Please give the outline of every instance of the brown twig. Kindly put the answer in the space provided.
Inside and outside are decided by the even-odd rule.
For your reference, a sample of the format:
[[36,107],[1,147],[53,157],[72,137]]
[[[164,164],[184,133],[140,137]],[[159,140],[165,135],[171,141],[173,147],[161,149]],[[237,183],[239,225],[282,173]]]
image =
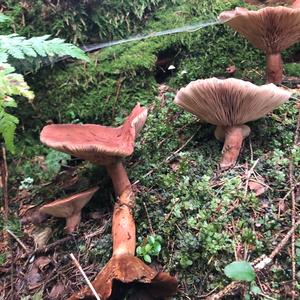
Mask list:
[[[263,270],[265,268],[269,265],[270,265],[274,258],[286,245],[293,234],[300,224],[300,218],[291,228],[289,231],[281,241],[271,253],[269,256],[264,255],[262,256],[254,262],[254,266],[253,266],[255,271]],[[234,294],[245,287],[245,283],[238,281],[234,281],[225,287],[224,289],[217,293],[212,295],[208,298],[206,299],[213,300],[218,300],[224,298],[225,296]]]
[[72,252],[70,255],[70,256],[74,263],[76,267],[77,267],[84,278],[89,287],[97,300],[101,300],[99,296],[93,286],[88,278],[85,273],[81,266],[73,254]]
[[252,173],[253,173],[256,166],[260,159],[258,158],[253,164],[249,171],[247,173],[245,188],[244,196],[248,195],[247,194],[249,183],[250,178],[251,178]]
[[6,156],[6,151],[5,146],[2,145],[2,154],[1,171],[2,187],[3,191],[4,211],[4,221],[7,221],[8,219],[9,211],[8,188],[7,184],[8,176],[8,172]]
[[26,252],[28,252],[28,250],[24,243],[10,230],[7,228],[6,227],[6,231],[15,239]]

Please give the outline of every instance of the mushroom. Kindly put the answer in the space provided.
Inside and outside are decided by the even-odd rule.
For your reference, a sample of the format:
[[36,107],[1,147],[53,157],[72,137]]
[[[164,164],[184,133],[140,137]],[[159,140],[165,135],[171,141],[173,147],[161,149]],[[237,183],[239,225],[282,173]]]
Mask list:
[[[177,282],[176,278],[164,272],[157,272],[148,266],[138,258],[134,256],[135,252],[136,240],[135,224],[132,211],[135,203],[134,194],[131,188],[127,188],[122,194],[115,205],[113,215],[112,227],[113,249],[112,257],[92,282],[94,288],[102,300],[111,299],[122,299],[126,296],[126,292],[131,285],[136,284],[143,288],[143,292],[152,299],[159,299],[171,296],[175,294],[177,290]],[[93,298],[93,293],[88,287],[84,287],[79,292],[72,295],[68,300],[89,299]]]
[[294,44],[300,41],[300,8],[295,3],[293,8],[280,6],[278,7],[268,7],[260,9],[257,11],[250,11],[247,9],[238,7],[232,11],[226,11],[220,14],[218,18],[220,22],[227,24],[238,32],[247,39],[248,39],[253,46],[265,52],[267,57],[266,79],[268,83],[281,83],[283,78],[283,64],[281,56],[281,51],[288,48]]
[[281,104],[289,99],[291,93],[278,87],[273,84],[269,84],[261,86],[257,86],[249,82],[233,78],[225,79],[209,78],[211,79],[193,81],[179,91],[176,96],[174,102],[183,109],[195,115],[201,120],[211,124],[217,125],[215,132],[215,137],[219,140],[224,141],[224,145],[220,165],[221,169],[226,169],[235,164],[244,138],[250,134],[250,128],[245,123],[261,118]]
[[48,146],[57,150],[91,162],[105,166],[112,180],[115,191],[117,196],[121,195],[124,190],[131,185],[121,159],[133,153],[135,139],[141,130],[146,120],[147,114],[147,109],[140,107],[139,102],[132,111],[122,126],[116,128],[92,124],[57,124],[45,126],[42,131],[40,137],[41,142]]
[[44,215],[49,215],[66,219],[66,226],[65,228],[68,233],[74,232],[76,228],[79,224],[81,219],[81,211],[84,206],[88,203],[94,194],[99,188],[97,186],[86,191],[67,197],[68,198],[59,199],[43,206],[39,209],[39,213],[43,216]]

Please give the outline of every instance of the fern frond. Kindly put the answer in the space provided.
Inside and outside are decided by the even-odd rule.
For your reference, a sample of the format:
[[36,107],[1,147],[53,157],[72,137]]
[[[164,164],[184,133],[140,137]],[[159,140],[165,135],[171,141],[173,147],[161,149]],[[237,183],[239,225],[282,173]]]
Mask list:
[[0,23],[3,23],[8,21],[11,20],[9,17],[1,13],[0,14]]
[[33,100],[34,96],[33,92],[32,92],[21,74],[14,73],[15,69],[11,65],[7,64],[0,63],[0,134],[3,138],[7,148],[10,152],[14,153],[14,136],[16,127],[19,122],[18,118],[5,111],[6,109],[18,107],[16,101],[10,96],[19,95],[26,97],[29,101]]
[[84,51],[70,43],[66,43],[64,40],[59,38],[49,39],[50,35],[46,35],[39,37],[35,37],[28,39],[25,38],[16,34],[12,34],[8,35],[0,35],[0,62],[6,62],[9,55],[17,59],[25,59],[26,56],[35,57],[39,56],[43,57],[50,56],[69,56],[75,58],[84,60],[89,61],[88,57]]

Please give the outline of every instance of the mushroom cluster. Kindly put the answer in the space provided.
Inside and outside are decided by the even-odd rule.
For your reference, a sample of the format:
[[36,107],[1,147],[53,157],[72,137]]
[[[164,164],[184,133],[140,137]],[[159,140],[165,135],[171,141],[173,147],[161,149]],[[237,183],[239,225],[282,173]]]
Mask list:
[[[131,284],[137,284],[139,289],[143,289],[143,294],[148,295],[154,299],[171,296],[177,292],[177,279],[164,272],[157,272],[148,266],[135,256],[136,240],[136,231],[133,211],[135,204],[134,194],[126,171],[123,164],[122,159],[133,153],[135,140],[145,123],[147,116],[147,109],[137,104],[122,126],[116,128],[91,124],[81,125],[77,124],[49,125],[44,127],[40,136],[42,143],[57,150],[105,167],[112,180],[117,201],[114,207],[112,226],[113,248],[113,256],[93,281],[93,286],[102,299],[122,299]],[[72,231],[80,220],[80,211],[84,204],[84,199],[73,210],[64,208],[70,202],[69,198],[44,206],[40,209],[40,213],[58,216],[63,216],[62,212],[67,213],[67,227]],[[93,296],[89,288],[84,288],[80,291],[71,296],[68,300],[87,299]],[[92,195],[97,189],[92,189],[85,195]],[[57,207],[54,212],[53,206]]]
[[290,98],[291,93],[272,84],[257,86],[249,82],[233,78],[225,79],[209,78],[211,79],[193,81],[179,91],[176,96],[174,102],[183,109],[197,116],[200,120],[217,126],[215,132],[215,137],[224,143],[220,165],[221,169],[226,169],[232,166],[236,162],[244,138],[250,134],[250,127],[244,124],[262,117]]
[[277,7],[268,7],[260,9],[257,11],[251,11],[247,9],[238,7],[235,10],[222,12],[218,17],[219,21],[228,25],[245,37],[255,47],[266,53],[266,59],[267,63],[266,72],[266,78],[268,83],[281,83],[283,79],[283,64],[281,56],[281,52],[296,43],[300,41],[300,14],[299,1],[296,1],[293,5],[293,7],[285,7],[281,6]]

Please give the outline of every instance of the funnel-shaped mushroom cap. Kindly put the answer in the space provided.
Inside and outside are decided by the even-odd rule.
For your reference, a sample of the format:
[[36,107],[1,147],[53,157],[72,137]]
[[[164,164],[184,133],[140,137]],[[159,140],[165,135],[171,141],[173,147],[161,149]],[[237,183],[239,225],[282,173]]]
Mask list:
[[40,212],[51,215],[57,217],[65,218],[69,218],[81,211],[84,206],[88,203],[94,194],[94,193],[100,188],[96,187],[72,196],[63,199],[59,199],[55,201],[45,205],[40,208]]
[[176,96],[174,102],[185,110],[195,115],[202,121],[219,126],[228,126],[241,125],[247,122],[255,120],[265,115],[281,104],[289,99],[291,93],[272,84],[257,86],[249,82],[233,78],[225,79],[209,78],[211,79],[193,81],[179,91]]
[[140,107],[140,104],[137,104],[122,126],[116,128],[91,124],[82,125],[78,124],[72,124],[50,125],[44,127],[41,133],[40,138],[41,142],[50,147],[62,152],[64,152],[89,161],[106,165],[114,161],[116,157],[125,157],[131,155],[134,149],[134,143],[137,136],[145,123],[147,116],[147,109]]
[[[162,272],[157,272],[148,266],[136,257],[129,255],[124,255],[120,256],[113,256],[103,269],[96,277],[92,284],[102,300],[111,299],[121,299],[114,290],[114,284],[117,281],[125,283],[142,283],[146,284],[145,291],[151,295],[155,299],[159,299],[172,296],[172,295],[176,294],[178,284],[176,278],[169,275],[169,274]],[[93,297],[93,292],[87,287],[70,297],[68,300],[83,299],[91,299],[88,297]]]
[[296,0],[292,5],[292,8],[300,8],[300,0]]
[[268,54],[279,53],[283,50],[300,41],[300,9],[295,7],[291,8],[279,6],[280,7],[268,7],[255,11],[250,11],[244,8],[237,8],[232,11],[226,11],[220,14],[218,18],[220,21],[227,24],[238,32],[251,42],[253,46],[262,50]]

